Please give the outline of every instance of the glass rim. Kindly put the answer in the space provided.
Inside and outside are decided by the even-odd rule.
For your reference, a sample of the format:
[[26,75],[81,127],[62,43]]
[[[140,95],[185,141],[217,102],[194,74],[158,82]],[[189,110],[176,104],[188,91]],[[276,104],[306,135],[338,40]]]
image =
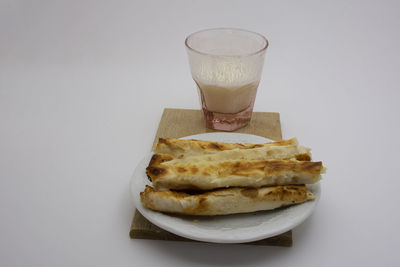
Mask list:
[[[212,28],[200,30],[192,33],[186,37],[185,41],[185,45],[187,49],[194,52],[205,56],[216,57],[221,57],[236,58],[252,56],[263,52],[267,49],[269,43],[266,37],[261,34],[256,32],[238,28],[222,27],[218,28]],[[193,36],[200,33],[210,31],[214,31],[216,30],[230,30],[243,32],[250,33],[262,38],[265,42],[264,46],[260,49],[254,52],[241,54],[237,55],[220,55],[203,52],[195,49],[188,44],[188,40]]]

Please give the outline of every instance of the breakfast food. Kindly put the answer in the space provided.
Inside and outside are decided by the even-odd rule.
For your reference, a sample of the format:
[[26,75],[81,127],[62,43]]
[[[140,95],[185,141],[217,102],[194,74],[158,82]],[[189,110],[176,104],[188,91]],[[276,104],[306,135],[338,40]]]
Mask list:
[[320,161],[311,161],[310,149],[299,144],[296,138],[263,144],[247,144],[175,139],[176,138],[160,138],[147,168],[146,173],[152,183],[153,187],[148,186],[140,195],[142,203],[145,207],[162,212],[192,215],[221,215],[274,209],[279,207],[302,203],[315,198],[305,185],[318,182],[321,178],[321,174],[325,172],[325,168]]
[[238,187],[223,189],[197,194],[190,194],[182,192],[177,192],[169,190],[157,190],[147,185],[145,191],[140,194],[142,203],[147,207],[153,210],[171,213],[190,215],[221,215],[251,212],[263,210],[270,210],[290,205],[296,204],[315,199],[314,195],[303,185],[289,185],[285,186],[279,186],[256,188],[238,188]]
[[195,140],[190,139],[188,140],[173,138],[160,138],[158,142],[154,151],[155,153],[168,154],[178,158],[182,158],[186,156],[191,156],[200,155],[211,154],[227,150],[238,149],[250,149],[264,147],[285,146],[294,145],[298,145],[298,142],[296,138],[274,142],[262,144],[252,144],[230,143]]
[[311,159],[310,149],[305,147],[294,144],[289,145],[271,146],[266,146],[249,149],[243,149],[237,148],[229,150],[224,150],[219,152],[200,155],[188,155],[184,152],[177,157],[175,157],[170,154],[157,153],[153,155],[150,165],[156,165],[160,163],[171,164],[181,162],[186,162],[190,163],[199,162],[212,162],[232,160],[239,160],[243,159],[250,160],[259,160],[282,159],[295,159],[303,161],[310,161]]
[[264,186],[294,184],[311,184],[320,180],[321,174],[324,170],[321,162],[302,161],[292,160],[238,160],[234,161],[188,163],[160,164],[156,166],[148,166],[146,170],[147,174],[156,188],[180,189],[194,189],[207,190],[237,186],[242,187],[250,187],[255,188]]

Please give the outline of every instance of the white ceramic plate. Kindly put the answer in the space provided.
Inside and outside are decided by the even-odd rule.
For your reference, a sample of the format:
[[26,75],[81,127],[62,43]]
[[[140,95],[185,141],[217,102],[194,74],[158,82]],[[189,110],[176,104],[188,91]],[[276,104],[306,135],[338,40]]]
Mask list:
[[[134,203],[136,207],[144,217],[154,224],[174,234],[191,239],[200,241],[220,243],[241,243],[254,241],[278,235],[292,229],[304,221],[313,212],[320,197],[321,191],[319,183],[307,187],[316,195],[316,200],[271,211],[262,211],[249,213],[230,215],[208,217],[198,216],[189,216],[171,215],[153,211],[144,207],[141,203],[140,198],[140,194],[144,189],[146,185],[152,185],[145,174],[145,170],[150,160],[152,154],[150,154],[139,163],[134,172],[131,182],[131,191],[133,195]],[[193,139],[226,142],[255,143],[260,143],[271,142],[271,140],[258,136],[246,134],[230,133],[208,133],[185,137],[184,139]]]

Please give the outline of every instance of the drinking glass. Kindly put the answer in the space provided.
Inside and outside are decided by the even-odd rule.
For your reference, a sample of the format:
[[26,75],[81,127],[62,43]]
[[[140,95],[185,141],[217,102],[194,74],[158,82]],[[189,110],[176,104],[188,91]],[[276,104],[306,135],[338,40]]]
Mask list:
[[208,128],[225,131],[233,131],[247,125],[251,119],[254,104],[257,90],[261,77],[265,54],[268,44],[267,39],[260,34],[241,29],[225,28],[219,28],[215,29],[209,29],[196,32],[188,36],[185,41],[186,48],[188,55],[190,68],[192,76],[198,88],[199,93],[206,126]]

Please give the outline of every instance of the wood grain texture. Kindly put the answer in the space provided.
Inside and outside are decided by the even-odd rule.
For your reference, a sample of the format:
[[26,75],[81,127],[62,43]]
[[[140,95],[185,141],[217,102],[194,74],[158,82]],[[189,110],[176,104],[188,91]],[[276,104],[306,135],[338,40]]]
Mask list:
[[[159,137],[169,137],[178,138],[201,133],[215,132],[217,131],[205,128],[205,123],[203,119],[203,115],[201,110],[182,109],[172,109],[166,108],[163,112],[153,144],[153,150]],[[268,138],[274,140],[281,140],[282,138],[280,119],[279,113],[259,112],[254,112],[251,121],[247,126],[237,130],[234,132],[252,134]],[[156,240],[185,241],[198,242],[175,235],[164,230],[154,225],[146,219],[136,210],[133,217],[130,232],[130,237],[134,239],[149,239]],[[255,245],[284,246],[292,246],[292,231],[287,232],[277,236],[244,244]]]

